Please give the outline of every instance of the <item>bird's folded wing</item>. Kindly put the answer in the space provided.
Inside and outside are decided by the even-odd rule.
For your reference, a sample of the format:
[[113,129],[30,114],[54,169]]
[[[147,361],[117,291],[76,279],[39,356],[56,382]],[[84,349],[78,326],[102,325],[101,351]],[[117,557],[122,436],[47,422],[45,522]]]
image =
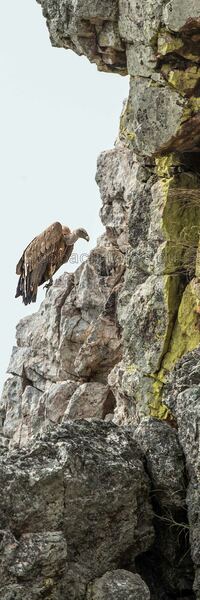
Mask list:
[[65,264],[69,259],[71,255],[74,248],[74,245],[66,245],[64,259]]
[[59,245],[63,246],[63,252],[64,250],[64,242],[63,238],[62,227],[59,222],[56,222],[51,225],[38,236],[33,239],[27,247],[24,252],[20,260],[17,265],[16,269],[16,273],[20,275],[24,260],[25,260],[27,266],[29,271],[33,270],[39,263],[46,259],[55,252],[56,248],[59,248]]

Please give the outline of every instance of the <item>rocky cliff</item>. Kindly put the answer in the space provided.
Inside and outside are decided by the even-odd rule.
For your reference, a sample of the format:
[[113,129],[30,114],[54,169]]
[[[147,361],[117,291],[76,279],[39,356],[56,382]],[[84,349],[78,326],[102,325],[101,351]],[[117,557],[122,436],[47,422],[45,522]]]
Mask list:
[[118,139],[114,149],[103,153],[98,160],[96,176],[102,199],[101,219],[106,230],[87,260],[72,274],[62,275],[47,293],[38,313],[24,318],[17,327],[17,345],[13,350],[1,401],[1,469],[2,492],[0,502],[1,526],[1,582],[0,599],[61,600],[167,600],[200,598],[200,543],[199,538],[200,468],[199,447],[200,407],[200,255],[199,240],[200,218],[200,6],[198,0],[125,0],[40,0],[53,45],[70,49],[96,63],[98,70],[130,76],[130,93],[121,115]]

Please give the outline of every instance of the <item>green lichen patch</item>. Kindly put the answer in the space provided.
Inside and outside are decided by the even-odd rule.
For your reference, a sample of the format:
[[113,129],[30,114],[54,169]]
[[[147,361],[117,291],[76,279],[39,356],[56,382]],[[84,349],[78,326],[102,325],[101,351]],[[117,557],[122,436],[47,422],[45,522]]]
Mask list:
[[162,390],[158,391],[156,385],[156,383],[153,387],[153,393],[154,397],[149,403],[149,412],[150,416],[161,420],[173,420],[173,416],[170,410],[162,401],[162,397],[161,392]]
[[157,40],[157,56],[161,59],[169,55],[174,57],[179,56],[187,60],[198,64],[200,62],[199,51],[199,38],[195,39],[192,37],[183,34],[177,33],[171,33],[164,28],[158,33]]
[[169,178],[172,176],[171,171],[172,168],[176,166],[180,165],[180,161],[177,156],[177,155],[172,153],[165,156],[160,156],[155,159],[156,169],[157,176],[166,179],[164,178]]
[[[161,368],[166,364],[166,354],[169,355],[169,351],[168,347],[170,339],[169,334],[173,339],[174,333],[172,323],[176,312],[179,306],[178,317],[178,322],[184,322],[184,312],[185,310],[186,327],[186,331],[191,318],[192,322],[192,334],[189,330],[189,338],[185,345],[184,337],[180,333],[176,323],[175,328],[179,333],[179,348],[177,351],[177,361],[184,352],[188,350],[189,341],[192,337],[193,341],[191,343],[194,349],[199,341],[199,332],[196,328],[196,317],[193,310],[193,304],[196,304],[194,294],[188,296],[194,300],[192,304],[187,300],[190,286],[187,286],[184,293],[185,283],[189,277],[194,274],[196,265],[196,258],[199,241],[200,223],[200,208],[199,181],[197,176],[184,173],[172,178],[163,180],[162,183],[165,195],[165,204],[163,212],[163,230],[167,241],[165,249],[165,272],[172,273],[167,279],[165,275],[165,303],[167,307],[169,318],[169,332],[166,341],[163,354],[165,357],[161,362]],[[175,358],[175,349],[173,343],[173,357],[169,362],[174,364]],[[184,310],[182,310],[182,304],[183,302]],[[180,330],[183,331],[183,325]],[[191,314],[189,317],[189,310]]]
[[[151,377],[151,386],[149,386],[149,392],[147,396],[148,398],[148,407],[149,415],[157,419],[170,421],[174,420],[174,417],[169,409],[162,400],[163,387],[165,382],[164,375],[160,372],[158,375],[154,374]],[[150,377],[149,380],[150,382]]]
[[192,280],[187,286],[186,283],[191,274],[195,272],[195,265],[197,275],[200,271],[199,246],[200,218],[200,206],[199,179],[197,175],[189,173],[181,173],[173,177],[169,177],[171,166],[175,163],[175,158],[172,154],[167,157],[163,157],[157,160],[157,171],[165,176],[161,179],[161,186],[163,193],[162,226],[164,237],[166,241],[164,256],[164,295],[165,311],[167,315],[167,325],[162,354],[160,358],[160,368],[158,372],[153,374],[152,392],[149,396],[149,409],[152,416],[168,420],[173,418],[168,409],[162,402],[162,393],[167,374],[174,366],[183,354],[197,347],[200,343],[200,282],[196,279]]
[[168,351],[165,356],[162,362],[162,376],[173,368],[178,360],[186,353],[195,349],[200,343],[200,317],[199,313],[200,301],[200,283],[198,279],[193,279],[187,286],[184,292],[180,305],[176,322],[171,339]]
[[158,56],[165,56],[166,54],[170,54],[174,52],[175,52],[181,48],[183,48],[183,42],[181,38],[173,35],[168,32],[164,30],[162,30],[161,32],[160,30],[157,40],[157,48]]
[[133,402],[137,404],[137,411],[140,416],[151,416],[159,419],[171,421],[173,417],[168,407],[162,402],[162,392],[164,381],[159,380],[158,376],[145,373],[134,364],[126,364],[123,380],[125,387],[126,393],[128,396],[133,398]]
[[200,66],[196,65],[190,65],[188,68],[184,69],[173,68],[171,64],[164,64],[161,68],[161,72],[170,85],[178,91],[182,95],[191,95],[200,81]]

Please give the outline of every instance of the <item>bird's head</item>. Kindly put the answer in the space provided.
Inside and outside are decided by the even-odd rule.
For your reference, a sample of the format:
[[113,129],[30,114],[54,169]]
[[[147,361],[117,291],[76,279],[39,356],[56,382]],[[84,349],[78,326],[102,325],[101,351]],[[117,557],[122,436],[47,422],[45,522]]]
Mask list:
[[84,228],[78,228],[76,231],[77,238],[82,238],[86,240],[87,241],[91,240],[90,239],[89,236],[87,232]]

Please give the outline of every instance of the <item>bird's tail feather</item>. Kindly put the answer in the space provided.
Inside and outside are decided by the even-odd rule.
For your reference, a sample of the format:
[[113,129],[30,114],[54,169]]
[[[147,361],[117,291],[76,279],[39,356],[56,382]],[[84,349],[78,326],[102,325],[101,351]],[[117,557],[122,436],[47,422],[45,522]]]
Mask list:
[[18,282],[16,291],[15,298],[20,297],[18,296],[22,295],[23,280],[22,276],[20,276]]
[[32,302],[36,302],[37,296],[37,286],[35,286],[31,285],[31,278],[29,274],[26,278],[24,275],[20,275],[16,291],[15,298],[22,296],[23,303],[26,305],[31,303]]
[[46,279],[45,274],[46,266],[46,262],[44,261],[31,271],[27,270],[27,272],[23,271],[19,278],[16,293],[16,297],[22,296],[23,302],[26,305],[32,302],[36,302],[38,286],[42,284]]

